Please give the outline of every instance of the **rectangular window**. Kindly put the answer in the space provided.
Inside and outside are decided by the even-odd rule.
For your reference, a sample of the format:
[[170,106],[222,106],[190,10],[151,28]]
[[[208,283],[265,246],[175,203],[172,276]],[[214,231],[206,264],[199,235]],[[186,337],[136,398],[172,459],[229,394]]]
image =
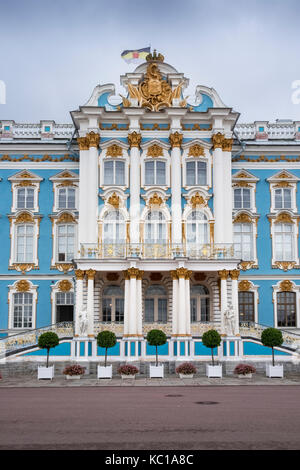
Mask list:
[[281,188],[275,190],[275,209],[291,209],[291,190],[289,189]]
[[237,209],[250,209],[251,207],[250,193],[250,189],[246,188],[236,188],[238,189],[234,189],[234,208]]
[[296,327],[296,292],[278,292],[277,295],[277,319],[278,327]]
[[275,224],[275,234],[274,238],[275,250],[275,260],[280,261],[291,261],[294,259],[293,250],[293,228],[292,224],[281,224],[277,223],[279,224]]
[[17,225],[16,232],[16,263],[33,262],[33,249],[34,225]]
[[125,185],[125,163],[120,161],[108,161],[104,162],[104,185]]
[[32,188],[21,188],[17,190],[17,209],[34,209],[34,189]]
[[165,162],[157,161],[151,161],[145,163],[145,185],[165,185],[166,183],[166,175]]
[[245,223],[243,224],[234,224],[234,246],[235,256],[243,260],[248,261],[253,259],[253,244],[252,225]]
[[116,298],[115,301],[115,320],[116,322],[123,323],[124,321],[124,299]]
[[58,194],[58,208],[61,209],[75,209],[75,188],[71,188],[70,187],[66,188],[60,188]]
[[166,323],[167,321],[167,299],[158,299],[158,322],[161,322]]
[[191,318],[191,322],[196,322],[197,320],[197,299],[195,298],[191,298],[190,300]]
[[33,293],[15,293],[13,296],[13,328],[32,328],[32,322],[33,300]]
[[70,261],[74,258],[75,248],[75,225],[58,225],[58,261],[65,262]]
[[111,322],[111,315],[112,307],[111,309],[112,303],[112,299],[108,298],[103,298],[102,301],[102,314],[103,322]]
[[151,323],[154,322],[154,299],[145,299],[145,322]]
[[193,161],[191,162],[187,162],[186,165],[186,182],[187,186],[202,185],[206,185],[207,183],[207,173],[206,162],[198,161]]
[[252,292],[244,291],[240,291],[238,294],[239,308],[239,321],[242,322],[254,322],[255,320],[254,305],[254,293]]

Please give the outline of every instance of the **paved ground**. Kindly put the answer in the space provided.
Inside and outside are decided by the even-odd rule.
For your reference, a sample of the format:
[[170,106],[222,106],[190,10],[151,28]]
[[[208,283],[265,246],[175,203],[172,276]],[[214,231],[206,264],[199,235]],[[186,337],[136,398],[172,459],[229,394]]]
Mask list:
[[300,449],[300,414],[299,397],[300,389],[296,386],[252,386],[226,386],[144,387],[126,387],[126,391],[121,387],[55,387],[54,383],[50,387],[34,388],[0,388],[0,449],[128,449],[132,450],[215,449]]

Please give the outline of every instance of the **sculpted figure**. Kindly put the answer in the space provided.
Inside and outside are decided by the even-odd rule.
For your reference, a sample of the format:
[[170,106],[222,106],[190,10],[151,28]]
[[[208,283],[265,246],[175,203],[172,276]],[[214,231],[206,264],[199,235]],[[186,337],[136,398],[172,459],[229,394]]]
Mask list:
[[79,330],[80,336],[86,336],[87,334],[88,325],[87,312],[86,310],[82,310],[79,316]]
[[232,303],[229,303],[228,308],[224,313],[225,319],[225,330],[228,335],[234,335],[235,333],[235,316],[234,309]]

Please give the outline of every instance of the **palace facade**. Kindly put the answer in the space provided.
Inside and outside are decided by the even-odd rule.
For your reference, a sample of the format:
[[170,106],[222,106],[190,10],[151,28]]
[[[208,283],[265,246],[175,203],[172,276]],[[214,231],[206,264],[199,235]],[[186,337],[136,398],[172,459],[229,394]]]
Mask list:
[[214,328],[222,334],[222,343],[217,355],[224,360],[246,358],[269,359],[271,351],[259,344],[260,333],[265,326],[275,326],[283,330],[285,344],[276,351],[283,360],[297,360],[300,341],[299,209],[300,153],[300,122],[278,120],[274,123],[259,121],[249,124],[238,124],[239,113],[226,106],[213,88],[197,85],[193,103],[183,96],[189,80],[172,66],[165,63],[162,55],[155,53],[133,71],[120,77],[128,96],[117,99],[113,84],[97,85],[86,104],[71,112],[72,124],[58,124],[53,121],[41,121],[37,124],[20,124],[5,120],[0,121],[0,226],[1,245],[0,260],[0,350],[1,360],[39,359],[42,353],[35,348],[38,334],[49,329],[59,332],[61,343],[53,352],[53,358],[94,360],[104,353],[96,344],[95,337],[100,330],[108,329],[116,333],[119,342],[110,352],[110,360],[152,359],[154,351],[145,341],[146,332],[154,328],[165,330],[169,342],[160,349],[161,358],[167,360],[206,359],[211,354],[201,343],[203,331]]

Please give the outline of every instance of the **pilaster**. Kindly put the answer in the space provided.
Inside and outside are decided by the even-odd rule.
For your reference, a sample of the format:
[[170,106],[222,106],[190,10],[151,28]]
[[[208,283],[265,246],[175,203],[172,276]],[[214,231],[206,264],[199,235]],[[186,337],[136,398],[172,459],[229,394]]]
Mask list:
[[177,131],[170,134],[169,139],[171,146],[171,181],[172,203],[171,207],[172,217],[172,244],[181,244],[182,242],[181,217],[182,219],[181,200],[181,146],[183,138],[182,134]]
[[128,135],[128,142],[130,146],[130,210],[129,208],[130,216],[130,239],[131,243],[139,243],[140,239],[139,231],[140,211],[140,144],[142,138],[140,134],[135,131]]

